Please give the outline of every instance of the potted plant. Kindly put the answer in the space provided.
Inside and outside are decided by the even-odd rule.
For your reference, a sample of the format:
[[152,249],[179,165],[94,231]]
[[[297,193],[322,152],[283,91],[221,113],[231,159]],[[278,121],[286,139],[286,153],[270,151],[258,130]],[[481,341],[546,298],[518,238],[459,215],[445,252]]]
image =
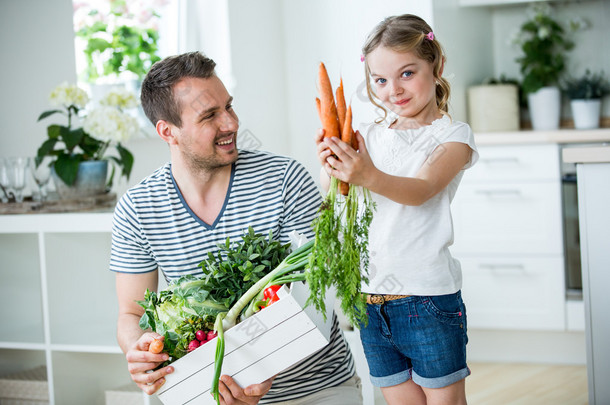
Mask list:
[[592,73],[587,69],[584,75],[577,78],[570,76],[563,80],[562,85],[562,89],[569,99],[576,129],[590,129],[599,128],[601,107],[601,99],[606,95],[610,93],[610,85],[602,72],[596,73]]
[[168,0],[159,0],[149,3],[139,0],[111,0],[102,2],[83,1],[76,3],[74,16],[76,37],[81,43],[86,60],[86,65],[81,78],[90,83],[95,83],[100,78],[107,77],[115,81],[136,79],[141,80],[152,65],[161,58],[158,55],[158,25],[159,16],[153,6],[160,7],[168,3]]
[[468,89],[468,107],[469,123],[474,132],[516,131],[519,130],[519,89],[517,80],[506,78],[503,74],[498,78],[489,78],[485,80],[479,85],[470,86]]
[[[560,99],[561,95],[558,85],[559,79],[565,68],[565,53],[573,48],[574,44],[569,38],[569,32],[557,21],[551,15],[552,9],[547,3],[533,5],[531,17],[522,24],[514,43],[519,44],[522,54],[515,60],[519,63],[522,76],[521,88],[527,100],[533,128],[543,130],[558,129],[560,120]],[[570,28],[574,30],[579,28],[579,24],[571,24]]]
[[[132,153],[121,144],[139,131],[137,120],[122,110],[137,106],[137,100],[134,95],[125,91],[117,90],[108,93],[98,106],[83,114],[89,101],[88,93],[76,86],[64,83],[56,87],[51,93],[49,98],[51,104],[62,108],[43,112],[39,117],[39,121],[56,114],[64,115],[67,119],[67,125],[50,124],[47,128],[47,138],[38,149],[35,164],[40,165],[45,156],[53,157],[52,165],[54,182],[61,198],[68,198],[87,196],[108,191],[112,186],[116,167],[120,169],[120,175],[129,178],[134,160]],[[116,155],[107,155],[111,146],[117,151]],[[109,161],[113,164],[110,176],[107,175]],[[82,126],[77,126],[75,121],[82,121]]]

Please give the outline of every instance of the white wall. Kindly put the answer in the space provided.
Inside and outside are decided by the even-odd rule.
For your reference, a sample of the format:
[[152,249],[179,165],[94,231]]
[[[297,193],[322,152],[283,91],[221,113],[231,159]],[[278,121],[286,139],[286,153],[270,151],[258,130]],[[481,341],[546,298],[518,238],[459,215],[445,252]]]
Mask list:
[[0,80],[0,87],[3,95],[0,110],[0,121],[2,125],[0,132],[0,156],[33,156],[39,146],[46,137],[47,122],[36,123],[39,114],[51,108],[48,103],[48,95],[55,86],[64,81],[72,82],[76,81],[72,20],[72,0],[22,0],[18,1],[2,0],[0,6],[0,54],[2,58]]
[[453,119],[461,121],[467,121],[467,89],[471,84],[480,82],[485,77],[492,76],[493,66],[492,50],[493,44],[491,11],[484,7],[458,8],[458,0],[443,0],[434,2],[434,17],[436,25],[437,36],[444,48],[447,58],[443,76],[448,79],[451,85],[451,92],[449,106],[449,111]]
[[228,4],[232,67],[234,81],[234,106],[240,120],[240,137],[250,137],[249,141],[261,145],[257,148],[285,155],[290,153],[289,146],[287,116],[287,103],[285,88],[284,49],[285,45],[283,32],[282,5],[281,0],[230,0]]

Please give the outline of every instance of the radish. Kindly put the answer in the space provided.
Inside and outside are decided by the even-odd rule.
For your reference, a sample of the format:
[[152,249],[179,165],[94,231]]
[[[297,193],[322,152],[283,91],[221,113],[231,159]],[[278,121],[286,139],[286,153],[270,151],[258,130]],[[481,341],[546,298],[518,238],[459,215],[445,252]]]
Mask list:
[[196,349],[200,346],[200,342],[198,340],[194,339],[195,340],[190,341],[188,347],[188,352],[190,352]]
[[202,330],[197,330],[195,334],[196,339],[201,342],[203,342],[209,340],[208,335],[209,337],[209,334]]

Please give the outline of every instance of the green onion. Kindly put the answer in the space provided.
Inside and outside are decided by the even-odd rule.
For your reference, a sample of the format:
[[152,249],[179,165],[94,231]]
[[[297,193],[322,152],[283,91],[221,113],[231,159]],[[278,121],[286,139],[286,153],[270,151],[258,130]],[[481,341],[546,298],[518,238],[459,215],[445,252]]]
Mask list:
[[[215,324],[215,329],[218,335],[215,359],[215,369],[211,392],[218,404],[219,402],[218,380],[220,376],[224,357],[225,347],[224,335],[223,331],[228,329],[235,325],[238,317],[244,308],[250,304],[266,288],[270,285],[279,284],[278,280],[284,280],[295,281],[303,279],[302,271],[309,262],[309,257],[314,244],[313,240],[306,243],[289,254],[278,266],[248,289],[230,309],[227,313],[218,314]],[[293,280],[289,274],[294,272],[296,273]]]

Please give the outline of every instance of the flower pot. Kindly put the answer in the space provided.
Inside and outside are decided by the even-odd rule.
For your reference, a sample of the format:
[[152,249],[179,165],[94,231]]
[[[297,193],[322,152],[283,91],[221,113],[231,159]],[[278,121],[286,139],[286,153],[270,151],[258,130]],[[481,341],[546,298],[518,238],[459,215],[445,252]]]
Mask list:
[[481,85],[469,87],[468,92],[469,123],[474,132],[515,131],[519,130],[519,110],[518,87],[512,84],[494,84],[492,85]]
[[561,95],[558,87],[550,86],[552,87],[544,87],[534,93],[530,93],[528,96],[528,104],[533,130],[554,130],[558,129],[560,124],[561,104]]
[[53,170],[52,175],[57,193],[61,199],[76,199],[98,195],[106,192],[106,183],[108,168],[108,161],[103,160],[99,161],[84,161],[80,163],[75,183],[70,186],[62,181]]
[[600,124],[601,106],[601,99],[582,99],[580,100],[571,100],[571,108],[574,121],[574,125],[576,129],[590,129],[599,128]]

